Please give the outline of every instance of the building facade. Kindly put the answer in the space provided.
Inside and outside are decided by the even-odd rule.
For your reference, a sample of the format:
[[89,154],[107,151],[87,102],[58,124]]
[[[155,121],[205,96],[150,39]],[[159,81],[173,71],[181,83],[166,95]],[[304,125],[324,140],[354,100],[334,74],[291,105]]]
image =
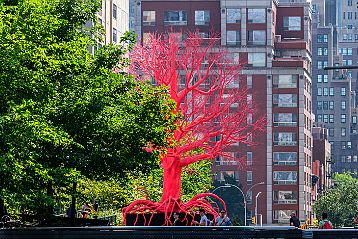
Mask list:
[[[129,0],[102,0],[102,5],[100,10],[97,14],[97,22],[95,23],[91,21],[87,22],[86,25],[88,27],[92,26],[95,24],[100,24],[103,26],[105,33],[103,41],[99,45],[106,45],[112,43],[118,43],[119,39],[125,32],[129,30]],[[93,53],[98,49],[95,47],[89,47],[89,51]]]
[[[356,28],[358,21],[357,17],[358,10],[354,1],[332,1],[313,0],[312,5],[314,19],[313,26],[313,60],[314,64],[312,77],[313,81],[313,111],[316,116],[316,122],[323,123],[328,130],[328,138],[332,146],[332,159],[333,163],[332,170],[339,173],[346,172],[351,172],[356,178],[358,165],[357,160],[358,154],[357,133],[354,129],[356,123],[353,123],[354,118],[352,112],[355,112],[356,104],[356,80],[358,76],[358,71],[354,69],[340,70],[324,70],[323,68],[327,66],[352,66],[358,64],[358,33]],[[335,5],[335,12],[334,17],[328,9],[332,9]],[[326,9],[323,13],[322,9]]]
[[[224,1],[216,0],[177,1],[169,0],[141,0],[141,10],[140,31],[136,33],[144,39],[152,32],[164,33],[168,31],[181,32],[197,30],[205,38],[213,31],[220,33],[222,45],[226,47],[233,57],[246,66],[242,71],[249,93],[249,97],[253,99],[261,115],[268,115],[268,122],[265,140],[256,139],[259,144],[253,148],[242,145],[231,149],[234,155],[245,155],[247,159],[247,167],[242,171],[234,163],[221,158],[216,159],[213,169],[219,179],[224,179],[223,174],[233,176],[242,186],[243,192],[248,195],[248,211],[247,218],[251,218],[255,211],[263,216],[263,223],[268,225],[277,224],[287,224],[291,213],[295,212],[302,221],[311,216],[311,192],[312,138],[311,76],[312,60],[311,53],[312,37],[310,4],[305,1],[281,3],[274,0],[252,0],[242,1],[228,0]],[[256,196],[259,203],[255,204]]]

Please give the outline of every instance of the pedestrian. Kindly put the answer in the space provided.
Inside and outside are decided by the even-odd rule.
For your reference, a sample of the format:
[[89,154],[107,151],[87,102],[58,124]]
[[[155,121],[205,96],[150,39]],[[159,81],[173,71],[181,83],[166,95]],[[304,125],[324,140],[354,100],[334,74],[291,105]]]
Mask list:
[[95,219],[99,218],[98,217],[99,206],[97,201],[96,200],[92,206],[93,210],[92,212],[93,216],[94,220]]
[[319,223],[319,224],[318,228],[321,229],[333,229],[333,225],[332,224],[328,219],[328,214],[326,213],[322,213],[322,219]]
[[298,218],[297,218],[295,213],[291,213],[290,217],[291,215],[290,222],[290,226],[300,227],[300,222]]
[[215,221],[215,225],[218,226],[231,226],[232,224],[232,223],[229,217],[227,217],[226,210],[222,209],[224,210],[221,210],[219,215],[216,217]]
[[195,226],[196,225],[203,226],[207,226],[211,223],[210,222],[205,214],[205,210],[202,208],[199,209],[199,214],[201,217],[200,222],[196,221],[193,222]]
[[90,212],[91,212],[91,208],[88,203],[84,203],[82,206],[81,210],[82,218],[87,219]]
[[174,219],[173,226],[181,226],[182,224],[179,217],[179,213],[175,212],[173,214]]
[[358,213],[357,212],[354,220],[353,223],[354,228],[358,228]]

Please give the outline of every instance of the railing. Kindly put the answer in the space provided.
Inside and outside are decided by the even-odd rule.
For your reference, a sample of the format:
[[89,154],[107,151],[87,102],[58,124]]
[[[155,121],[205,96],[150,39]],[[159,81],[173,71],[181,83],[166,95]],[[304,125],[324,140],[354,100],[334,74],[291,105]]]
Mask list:
[[292,185],[297,184],[297,180],[275,180],[274,178],[274,185]]
[[240,227],[236,226],[226,227],[214,227],[210,226],[206,227],[159,227],[155,226],[149,227],[110,227],[87,227],[29,228],[0,229],[0,238],[12,239],[19,238],[33,239],[37,238],[48,239],[64,239],[68,238],[89,239],[107,238],[130,239],[196,239],[200,238],[211,239],[260,239],[262,238],[281,239],[352,239],[358,237],[358,229],[341,229],[321,230],[313,229],[304,230],[296,228],[292,226],[288,226]]
[[274,126],[281,126],[286,127],[297,126],[297,122],[274,122]]
[[274,145],[277,146],[295,146],[297,145],[297,141],[274,141]]
[[164,25],[187,25],[187,21],[164,21]]

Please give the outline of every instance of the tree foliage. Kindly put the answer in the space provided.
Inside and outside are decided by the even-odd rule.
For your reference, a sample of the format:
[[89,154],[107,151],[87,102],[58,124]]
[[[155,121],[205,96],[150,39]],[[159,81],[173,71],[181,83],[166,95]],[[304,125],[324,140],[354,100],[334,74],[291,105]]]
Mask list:
[[[82,26],[87,20],[95,19],[95,14],[99,9],[100,1],[66,0],[24,0],[14,4],[0,3],[0,185],[0,198],[4,198],[6,203],[13,212],[34,213],[51,213],[56,205],[69,193],[68,186],[83,177],[106,180],[111,177],[125,177],[128,171],[136,170],[140,172],[145,172],[158,167],[158,152],[169,145],[167,141],[175,127],[173,123],[178,118],[173,112],[176,103],[170,99],[165,87],[153,87],[148,83],[135,81],[129,74],[120,71],[128,64],[123,57],[132,46],[127,44],[135,39],[130,33],[123,36],[118,44],[105,46],[92,55],[87,49],[100,41],[101,32],[98,28],[86,29]],[[158,150],[150,154],[143,149],[149,145]]]
[[315,212],[318,216],[325,212],[328,214],[328,217],[335,226],[335,227],[346,226],[351,226],[355,216],[358,211],[358,180],[354,178],[349,174],[336,174],[334,178],[335,183],[335,187],[323,193],[323,194],[315,203],[313,207]]

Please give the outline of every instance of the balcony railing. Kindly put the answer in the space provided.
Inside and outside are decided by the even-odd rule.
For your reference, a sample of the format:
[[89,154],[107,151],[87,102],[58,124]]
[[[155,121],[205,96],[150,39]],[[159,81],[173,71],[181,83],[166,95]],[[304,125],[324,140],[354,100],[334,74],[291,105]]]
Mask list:
[[297,180],[275,180],[274,178],[274,185],[292,185],[297,184]]
[[279,146],[295,146],[297,145],[297,141],[274,141],[274,145]]
[[284,127],[297,126],[297,122],[274,122],[274,126],[282,126]]
[[187,21],[182,21],[184,20],[180,21],[179,20],[177,21],[164,21],[164,25],[178,25],[182,26],[183,25],[187,25]]
[[274,106],[283,107],[297,107],[297,103],[287,102],[289,103],[274,103]]
[[277,200],[274,200],[274,203],[279,204],[297,204],[297,199],[281,199]]
[[274,165],[289,165],[293,166],[297,164],[297,160],[295,161],[274,161]]

